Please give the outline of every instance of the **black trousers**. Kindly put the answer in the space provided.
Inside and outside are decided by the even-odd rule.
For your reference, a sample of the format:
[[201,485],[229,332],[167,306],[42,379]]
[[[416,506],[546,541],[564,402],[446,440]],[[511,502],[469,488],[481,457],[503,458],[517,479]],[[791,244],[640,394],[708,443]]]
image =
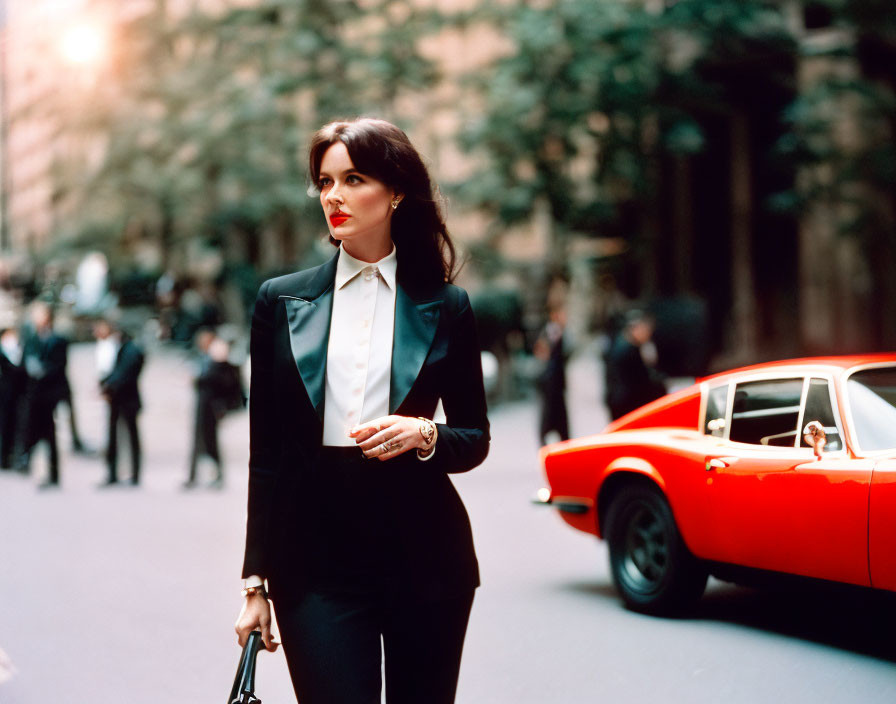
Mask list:
[[217,481],[223,481],[223,468],[220,455],[218,440],[218,419],[211,403],[203,399],[198,399],[195,413],[193,443],[191,453],[188,483],[196,483],[198,462],[202,455],[209,457],[215,464]]
[[20,460],[23,466],[27,468],[30,462],[30,458],[37,444],[42,441],[47,444],[49,455],[47,484],[59,484],[59,457],[54,416],[56,402],[49,402],[45,399],[38,397],[30,400],[28,407],[28,425],[25,431],[25,438],[22,456]]
[[568,417],[564,392],[561,388],[542,391],[540,411],[539,436],[542,445],[547,444],[547,434],[554,430],[559,434],[560,440],[567,440],[569,436]]
[[141,463],[141,448],[137,423],[138,409],[114,403],[109,403],[109,422],[107,451],[108,481],[113,483],[118,481],[118,430],[119,420],[123,421],[129,435],[132,467],[132,474],[131,481],[134,485],[139,483]]
[[474,594],[431,601],[416,601],[385,596],[332,594],[309,591],[298,595],[278,598],[275,602],[275,612],[295,693],[300,704],[381,704],[383,657],[385,665],[386,699],[388,704],[450,704],[454,702],[464,639]]
[[23,405],[18,397],[12,394],[7,394],[0,398],[0,468],[7,469],[13,466],[17,457],[17,453],[21,450],[19,436],[20,415],[23,409]]
[[75,408],[71,391],[69,391],[67,395],[62,398],[60,403],[67,406],[69,413],[69,422],[72,444],[72,448],[77,451],[84,447],[78,429]]
[[[288,562],[298,569],[271,576],[270,585],[283,644],[299,704],[380,704],[382,685],[381,668],[384,660],[386,697],[389,704],[451,704],[454,700],[462,651],[475,585],[469,575],[462,581],[452,582],[455,555],[447,553],[438,541],[447,527],[447,517],[434,520],[431,514],[438,502],[443,480],[412,454],[384,462],[365,459],[357,448],[321,448],[309,475],[294,488],[295,523],[285,543],[298,550]],[[467,548],[460,540],[447,548],[458,553]],[[424,546],[417,545],[418,534],[426,537]]]

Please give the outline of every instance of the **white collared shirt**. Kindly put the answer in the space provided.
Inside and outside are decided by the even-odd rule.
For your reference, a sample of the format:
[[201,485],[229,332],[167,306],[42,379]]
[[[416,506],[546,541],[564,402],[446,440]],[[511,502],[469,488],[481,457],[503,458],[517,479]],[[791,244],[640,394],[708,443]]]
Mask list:
[[21,345],[17,337],[9,336],[5,336],[0,343],[0,349],[11,363],[16,366],[20,366],[22,362],[23,350]]
[[395,310],[397,262],[395,246],[388,256],[372,264],[358,260],[341,248],[337,262],[327,357],[323,444],[331,446],[355,446],[355,440],[347,436],[349,429],[356,425],[388,414],[391,374],[391,364]]
[[100,380],[104,379],[111,373],[114,368],[120,346],[118,339],[115,336],[111,335],[105,338],[97,340],[95,349],[97,370]]

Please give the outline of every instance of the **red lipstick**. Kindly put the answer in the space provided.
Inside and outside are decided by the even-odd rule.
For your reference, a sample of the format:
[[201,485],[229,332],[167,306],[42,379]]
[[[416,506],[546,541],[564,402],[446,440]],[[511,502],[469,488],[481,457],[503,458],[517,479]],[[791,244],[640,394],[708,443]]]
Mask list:
[[337,210],[329,216],[330,221],[335,228],[345,223],[350,217],[350,216],[342,212]]

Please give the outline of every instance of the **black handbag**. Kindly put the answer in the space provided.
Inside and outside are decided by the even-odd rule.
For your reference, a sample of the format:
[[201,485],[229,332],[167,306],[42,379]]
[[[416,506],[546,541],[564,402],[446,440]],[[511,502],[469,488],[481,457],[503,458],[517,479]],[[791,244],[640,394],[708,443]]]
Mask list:
[[247,642],[243,649],[236,674],[232,690],[228,699],[228,704],[261,704],[261,700],[256,697],[254,692],[255,682],[256,656],[262,645],[261,631],[252,631],[249,635]]

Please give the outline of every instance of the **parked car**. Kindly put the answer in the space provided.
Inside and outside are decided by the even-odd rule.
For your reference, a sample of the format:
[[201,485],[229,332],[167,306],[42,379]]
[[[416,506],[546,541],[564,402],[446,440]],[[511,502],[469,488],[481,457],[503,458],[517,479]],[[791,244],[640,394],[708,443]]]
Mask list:
[[791,360],[757,365],[709,377],[682,391],[661,398],[615,421],[599,434],[545,446],[540,454],[549,487],[539,491],[539,502],[555,507],[570,526],[607,540],[613,581],[626,605],[639,611],[666,612],[702,595],[709,573],[728,580],[751,574],[787,574],[896,591],[896,354]]

